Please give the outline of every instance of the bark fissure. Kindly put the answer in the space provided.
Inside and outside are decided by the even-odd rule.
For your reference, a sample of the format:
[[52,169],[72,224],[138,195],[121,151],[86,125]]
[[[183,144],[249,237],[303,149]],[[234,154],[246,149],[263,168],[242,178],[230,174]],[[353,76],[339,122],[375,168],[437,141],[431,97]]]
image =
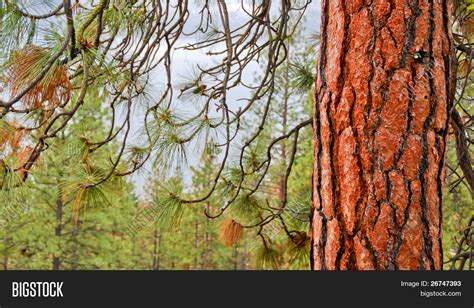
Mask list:
[[[419,175],[421,186],[421,194],[420,198],[421,210],[421,219],[423,223],[423,244],[422,257],[428,259],[429,264],[428,265],[430,269],[434,269],[434,261],[432,253],[432,246],[433,244],[429,232],[429,221],[427,217],[427,203],[425,197],[427,190],[427,182],[425,174],[429,164],[428,159],[428,133],[429,127],[433,119],[436,106],[434,83],[431,72],[433,62],[431,60],[430,63],[429,70],[425,71],[429,78],[429,93],[430,103],[434,100],[434,104],[430,104],[429,114],[423,125],[422,142],[422,153],[419,171]],[[430,31],[428,40],[429,48],[429,53],[430,59],[432,59],[433,53],[433,36],[432,36],[434,24],[433,0],[429,0],[429,11]],[[426,260],[420,260],[423,264]]]

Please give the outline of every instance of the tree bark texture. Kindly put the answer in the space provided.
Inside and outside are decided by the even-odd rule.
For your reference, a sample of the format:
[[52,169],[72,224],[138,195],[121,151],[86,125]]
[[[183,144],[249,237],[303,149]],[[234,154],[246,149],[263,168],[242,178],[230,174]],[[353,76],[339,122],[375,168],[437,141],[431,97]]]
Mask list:
[[449,0],[323,0],[320,50],[315,97],[314,123],[315,143],[315,160],[313,180],[312,243],[312,268],[319,270],[357,269],[361,270],[380,269],[440,269],[442,264],[441,223],[446,140],[450,110],[454,91],[455,63],[451,33],[452,8]]

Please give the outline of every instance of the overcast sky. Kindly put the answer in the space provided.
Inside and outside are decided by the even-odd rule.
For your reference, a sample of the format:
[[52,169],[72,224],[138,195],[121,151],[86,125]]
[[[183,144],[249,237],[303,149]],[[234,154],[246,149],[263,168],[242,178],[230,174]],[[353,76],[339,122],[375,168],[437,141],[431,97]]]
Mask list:
[[[178,49],[173,52],[173,63],[179,63],[179,65],[174,65],[173,78],[176,81],[184,76],[189,75],[189,71],[190,67],[197,64],[204,65],[212,63],[210,57],[201,51],[197,51],[189,52],[182,49]],[[306,29],[308,33],[314,33],[319,31],[320,19],[320,0],[313,0],[306,13]],[[151,164],[147,164],[146,168],[133,175],[131,179],[134,184],[136,194],[141,197],[145,197],[144,189],[151,174]],[[226,1],[228,6],[231,22],[235,25],[243,24],[247,19],[247,17],[240,7],[241,0],[233,0],[231,1]],[[248,96],[248,91],[242,87],[238,87],[230,93],[229,99],[231,104],[236,103],[239,98]],[[153,77],[155,86],[159,88],[163,81],[163,75],[158,68]],[[188,29],[199,22],[199,15],[191,13],[190,19],[188,22]],[[194,153],[188,153],[188,164],[194,166],[199,163],[198,158],[192,155]],[[186,184],[190,184],[192,174],[187,167],[183,169]],[[135,133],[135,138],[138,138],[139,132],[139,127],[143,120],[138,117],[134,127]],[[187,38],[180,40],[178,46],[182,46],[196,39],[187,37]],[[259,66],[256,64],[250,68],[258,70]],[[254,72],[247,71],[247,74],[254,75]]]

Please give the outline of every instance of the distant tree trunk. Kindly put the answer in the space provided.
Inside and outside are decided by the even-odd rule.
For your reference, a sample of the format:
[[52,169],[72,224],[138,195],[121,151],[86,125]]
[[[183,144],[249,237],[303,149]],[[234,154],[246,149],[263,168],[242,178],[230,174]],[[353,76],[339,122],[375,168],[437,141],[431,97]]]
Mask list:
[[[56,219],[55,236],[59,238],[61,237],[62,233],[62,227],[63,207],[63,203],[61,191],[59,191],[58,198],[56,204]],[[54,256],[53,254],[52,269],[55,270],[60,270],[61,260],[59,256],[55,254]]]
[[193,261],[193,269],[198,269],[198,258],[199,240],[199,222],[196,218],[195,223],[194,244],[193,245],[193,256],[194,254]]
[[247,254],[248,254],[247,250],[247,246],[245,243],[243,246],[243,252],[241,253],[240,260],[239,270],[246,270],[247,266]]
[[[204,245],[201,260],[202,258],[201,270],[206,270],[208,269],[208,265],[210,254],[212,253],[211,246],[211,235],[209,234],[210,220],[206,218],[205,224]],[[210,207],[209,203],[206,204],[206,208],[209,212]]]
[[233,263],[233,268],[234,270],[238,270],[239,260],[239,253],[238,244],[234,244],[234,248]]
[[162,237],[161,233],[159,233],[157,228],[154,229],[153,242],[153,260],[152,269],[155,270],[159,270],[160,268],[160,264],[161,244],[161,237]]
[[454,90],[455,74],[455,61],[451,36],[451,1],[417,0],[375,0],[370,2],[351,0],[322,0],[321,48],[315,98],[314,128],[315,136],[315,155],[312,227],[313,241],[311,262],[313,269],[442,269],[441,224],[444,171],[447,128]]
[[9,270],[8,266],[9,262],[9,260],[8,256],[4,256],[3,266],[3,270]]
[[[210,250],[209,249],[209,234],[207,230],[206,231],[204,237],[204,243],[203,252],[201,256],[202,263],[201,264],[201,270],[207,270],[208,268],[208,255]],[[206,226],[208,224],[207,220],[206,222]]]

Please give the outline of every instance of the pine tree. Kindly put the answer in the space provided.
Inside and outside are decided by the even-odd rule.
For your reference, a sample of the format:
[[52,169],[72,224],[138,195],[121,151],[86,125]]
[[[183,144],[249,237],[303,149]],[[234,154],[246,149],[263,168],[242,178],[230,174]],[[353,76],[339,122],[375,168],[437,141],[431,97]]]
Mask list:
[[312,259],[314,269],[440,269],[443,263],[441,238],[442,200],[449,114],[453,105],[455,82],[455,56],[450,24],[452,8],[448,1],[411,3],[405,0],[390,4],[375,1],[367,6],[350,0],[342,6],[324,0],[314,122],[315,137],[314,212],[312,223],[313,227],[314,252]]

